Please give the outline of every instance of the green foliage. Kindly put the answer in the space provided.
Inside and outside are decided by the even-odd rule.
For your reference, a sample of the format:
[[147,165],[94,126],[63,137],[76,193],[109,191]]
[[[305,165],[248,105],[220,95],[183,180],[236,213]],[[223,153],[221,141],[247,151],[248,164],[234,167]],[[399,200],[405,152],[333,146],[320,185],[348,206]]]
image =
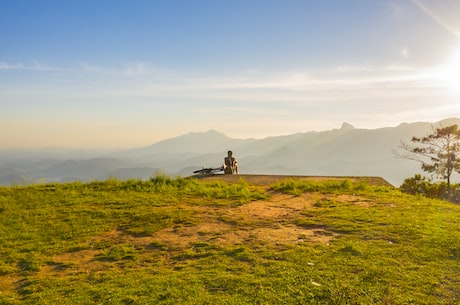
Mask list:
[[406,153],[400,153],[396,152],[396,154],[402,157],[419,162],[423,171],[430,173],[441,179],[446,181],[447,196],[451,197],[451,175],[455,172],[460,173],[460,131],[457,125],[433,129],[433,133],[424,137],[414,137],[410,140],[415,144],[412,145],[402,142],[400,148]]
[[421,195],[430,198],[434,198],[445,199],[452,202],[456,203],[460,203],[460,184],[454,184],[450,185],[450,192],[448,186],[446,182],[442,182],[434,183],[430,180],[420,174],[416,174],[414,177],[405,179],[400,187],[402,192],[414,195]]
[[[315,182],[291,180],[276,183],[271,187],[276,191],[296,195],[295,201],[305,200],[304,207],[273,219],[251,219],[242,212],[250,200],[267,199],[266,191],[242,181],[236,184],[156,177],[148,181],[120,181],[113,179],[101,182],[39,185],[23,187],[0,187],[0,304],[456,304],[460,298],[460,234],[459,230],[460,206],[441,201],[403,194],[399,190],[342,180]],[[280,226],[295,227],[296,232],[305,232],[302,242],[275,242],[257,236],[256,230],[269,229],[276,231]],[[211,223],[227,228],[228,236],[241,236],[241,240],[217,242],[221,237],[215,232],[197,231],[196,226]],[[309,233],[331,238],[327,243],[309,241]],[[159,234],[166,233],[178,239],[155,239]]]

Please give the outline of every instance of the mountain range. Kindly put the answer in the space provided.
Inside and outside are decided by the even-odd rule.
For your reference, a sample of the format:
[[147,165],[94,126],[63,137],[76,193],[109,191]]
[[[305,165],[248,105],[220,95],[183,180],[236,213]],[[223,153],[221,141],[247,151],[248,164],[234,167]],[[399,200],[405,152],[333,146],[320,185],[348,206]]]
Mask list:
[[101,180],[113,177],[124,179],[134,178],[147,179],[159,173],[184,177],[192,175],[194,170],[204,167],[220,167],[228,150],[232,150],[239,163],[239,171],[243,174],[268,174],[330,176],[377,176],[382,177],[394,185],[400,185],[404,179],[422,172],[418,163],[410,160],[398,158],[394,152],[402,141],[408,143],[413,136],[424,136],[433,132],[433,128],[460,124],[460,118],[451,118],[437,122],[403,123],[395,127],[372,129],[358,129],[347,123],[343,123],[341,128],[324,131],[301,132],[290,135],[270,137],[262,139],[241,139],[231,138],[215,130],[204,132],[193,132],[158,142],[147,147],[111,152],[80,152],[59,150],[37,151],[0,151],[0,184],[5,185],[56,181],[60,182]]

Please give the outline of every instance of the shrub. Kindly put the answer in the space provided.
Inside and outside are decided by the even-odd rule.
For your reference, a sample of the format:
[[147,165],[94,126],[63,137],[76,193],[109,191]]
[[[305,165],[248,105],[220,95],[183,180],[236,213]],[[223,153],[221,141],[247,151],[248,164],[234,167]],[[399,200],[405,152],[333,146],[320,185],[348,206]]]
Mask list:
[[432,183],[431,180],[419,174],[414,175],[416,176],[410,178],[406,178],[400,188],[401,191],[409,194],[416,195],[421,195],[430,198],[435,198],[448,200],[456,203],[460,203],[460,184],[455,184],[451,185],[451,194],[449,197],[447,183],[445,182]]

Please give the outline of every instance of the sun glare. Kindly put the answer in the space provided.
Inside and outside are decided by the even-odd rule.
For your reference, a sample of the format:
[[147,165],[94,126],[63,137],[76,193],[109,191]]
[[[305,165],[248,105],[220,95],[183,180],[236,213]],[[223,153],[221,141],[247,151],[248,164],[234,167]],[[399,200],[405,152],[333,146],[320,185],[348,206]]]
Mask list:
[[445,64],[441,65],[435,72],[436,77],[441,83],[444,86],[455,91],[455,92],[460,93],[460,47],[455,49],[452,53],[448,59]]

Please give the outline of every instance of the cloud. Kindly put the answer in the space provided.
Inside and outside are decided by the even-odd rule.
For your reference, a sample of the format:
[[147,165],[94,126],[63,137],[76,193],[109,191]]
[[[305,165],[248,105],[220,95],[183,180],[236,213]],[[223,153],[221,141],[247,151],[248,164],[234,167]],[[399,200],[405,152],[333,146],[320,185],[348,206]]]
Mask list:
[[34,71],[44,72],[61,71],[75,71],[72,69],[70,69],[57,66],[52,66],[36,61],[35,60],[32,64],[28,64],[18,63],[14,64],[6,62],[0,62],[0,70],[13,70]]
[[344,65],[340,65],[336,67],[336,71],[340,73],[346,73],[365,72],[375,72],[376,70],[376,68],[375,67],[371,67],[367,65],[350,65],[346,64]]
[[102,67],[94,65],[84,62],[80,62],[79,65],[78,70],[84,72],[102,73],[106,73],[110,71],[108,71]]
[[[140,61],[117,67],[105,67],[84,62],[80,62],[77,66],[70,68],[49,65],[37,62],[27,65],[20,63],[13,64],[6,62],[0,62],[0,70],[29,70],[41,72],[62,72],[60,79],[66,79],[66,91],[70,93],[74,90],[77,95],[126,98],[131,97],[160,99],[165,98],[173,98],[185,100],[197,100],[202,98],[209,100],[229,100],[246,101],[254,103],[271,101],[278,102],[323,101],[333,99],[348,99],[353,96],[374,97],[381,95],[398,94],[401,89],[423,89],[435,87],[438,83],[430,82],[432,75],[414,67],[400,63],[383,66],[367,65],[340,65],[332,69],[267,73],[252,70],[229,74],[217,74],[204,76],[165,69],[160,69]],[[407,49],[401,49],[401,56],[409,56]],[[92,80],[82,82],[85,78]],[[81,73],[77,78],[76,72]]]
[[408,59],[410,57],[409,50],[406,48],[402,48],[400,51],[401,58],[402,56],[404,59]]
[[18,70],[23,69],[23,68],[22,64],[12,64],[5,62],[0,62],[0,70]]
[[64,71],[62,72],[69,71],[74,71],[74,69],[70,69],[58,66],[53,66],[49,65],[36,61],[30,66],[25,67],[30,70],[37,71],[51,72],[55,72]]
[[360,100],[387,97],[396,97],[402,94],[406,97],[411,94],[417,96],[426,89],[437,87],[436,83],[431,82],[431,75],[422,70],[407,65],[395,64],[380,67],[367,65],[344,65],[328,70],[307,72],[303,71],[275,73],[263,73],[255,71],[236,73],[229,75],[198,76],[181,73],[150,69],[145,65],[135,65],[123,72],[117,69],[118,76],[124,76],[127,80],[138,75],[134,82],[125,81],[116,86],[110,86],[109,83],[99,87],[99,94],[109,97],[126,98],[130,97],[154,100],[175,99],[186,101],[214,101],[221,104],[226,101],[234,101],[258,104],[270,102],[295,104],[357,99]]
[[[214,115],[218,114],[220,115],[224,115],[227,113],[235,113],[242,114],[257,115],[262,113],[262,112],[266,114],[268,112],[265,110],[263,111],[259,108],[241,107],[237,106],[231,107],[220,107],[216,106],[218,107],[197,108],[193,108],[192,111],[196,113],[205,114],[210,114]],[[279,110],[273,111],[275,110],[268,110],[273,114],[280,114]]]
[[126,67],[123,72],[123,74],[130,77],[134,77],[141,76],[145,75],[148,71],[144,63],[140,62],[139,63],[131,64]]
[[69,68],[70,67],[54,66],[39,61],[35,61],[29,64],[19,63],[11,63],[3,61],[0,61],[0,70],[17,70],[28,71],[51,72],[78,72],[111,75],[119,75],[129,77],[134,77],[143,76],[155,73],[162,72],[161,70],[148,67],[145,63],[139,62],[129,64],[123,67],[109,68],[92,64],[85,62],[79,62],[76,66]]
[[[375,128],[412,120],[437,120],[445,114],[454,115],[459,113],[458,100],[446,95],[444,89],[432,80],[433,75],[419,68],[401,64],[387,65],[342,65],[320,70],[305,70],[265,73],[254,70],[223,74],[203,75],[157,68],[151,64],[138,62],[112,67],[106,67],[81,62],[70,69],[63,69],[56,66],[35,63],[28,65],[0,62],[0,70],[33,70],[38,72],[57,71],[48,77],[54,82],[47,81],[46,73],[31,73],[32,77],[26,77],[19,86],[9,86],[3,82],[0,92],[1,101],[13,100],[1,115],[12,118],[39,118],[44,122],[58,118],[63,120],[76,119],[113,122],[137,127],[136,132],[147,126],[154,133],[168,125],[167,131],[180,133],[192,130],[215,128],[223,132],[243,137],[283,134],[315,129],[326,129],[346,121],[363,128]],[[62,126],[71,131],[72,126]],[[38,79],[46,80],[36,84]]]

